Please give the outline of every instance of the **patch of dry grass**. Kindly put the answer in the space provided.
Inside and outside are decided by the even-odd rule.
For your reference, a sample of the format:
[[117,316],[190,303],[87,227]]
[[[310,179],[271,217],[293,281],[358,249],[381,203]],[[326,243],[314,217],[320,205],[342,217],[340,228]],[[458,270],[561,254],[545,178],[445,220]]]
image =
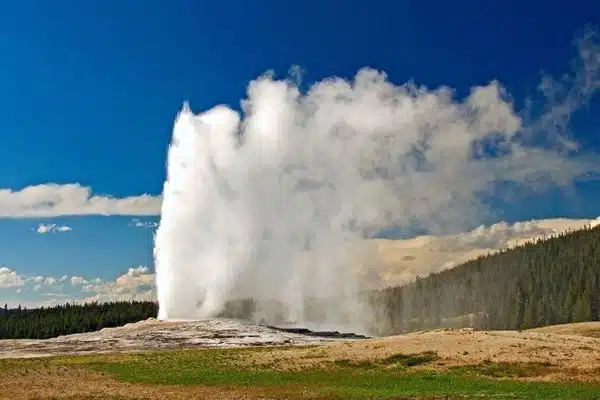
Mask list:
[[470,366],[486,363],[492,363],[500,365],[528,365],[530,370],[533,365],[553,365],[542,373],[513,377],[519,379],[545,381],[549,375],[553,380],[570,381],[576,380],[600,382],[600,340],[588,337],[564,336],[531,332],[498,331],[492,332],[465,330],[439,330],[385,338],[341,343],[335,343],[312,347],[289,347],[276,352],[270,351],[252,353],[239,362],[245,365],[259,365],[283,371],[299,371],[314,368],[324,368],[339,362],[357,365],[364,365],[376,363],[385,364],[384,360],[399,355],[406,357],[432,352],[436,354],[436,358],[412,367],[419,370],[448,371],[455,367]]
[[532,332],[548,334],[582,336],[594,338],[600,338],[600,321],[595,321],[591,322],[586,322],[565,324],[549,326],[527,330],[527,332]]

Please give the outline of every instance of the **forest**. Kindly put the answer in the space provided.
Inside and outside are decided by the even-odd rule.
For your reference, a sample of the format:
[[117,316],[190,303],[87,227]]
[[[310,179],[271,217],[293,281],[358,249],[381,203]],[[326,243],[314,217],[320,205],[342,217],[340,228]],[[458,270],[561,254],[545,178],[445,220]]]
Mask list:
[[155,302],[146,301],[146,302],[133,301],[131,302],[99,303],[91,303],[80,305],[68,304],[45,308],[27,309],[22,308],[10,309],[5,305],[0,311],[0,339],[17,339],[21,338],[36,339],[44,339],[63,335],[100,330],[106,327],[115,327],[157,316],[158,306]]
[[600,320],[600,227],[586,229],[566,233],[547,239],[543,239],[518,247],[475,259],[457,267],[419,279],[408,285],[383,289],[369,294],[369,299],[382,324],[379,328],[384,334],[390,334],[442,327],[471,327],[490,330],[517,330],[557,324],[596,320]]
[[[469,327],[492,330],[504,329],[517,330],[556,324],[600,319],[600,227],[586,229],[566,233],[547,239],[543,239],[518,247],[475,259],[452,269],[420,278],[408,285],[387,288],[363,294],[364,300],[370,304],[377,324],[368,328],[375,334],[385,335],[445,327]],[[29,310],[21,309],[0,309],[0,338],[47,338],[65,334],[85,332],[122,325],[156,316],[158,307],[154,302],[120,302],[82,305],[67,305]],[[249,299],[230,303],[220,316],[251,319],[257,308],[257,303]],[[313,313],[320,309],[319,300],[315,300],[307,313]]]

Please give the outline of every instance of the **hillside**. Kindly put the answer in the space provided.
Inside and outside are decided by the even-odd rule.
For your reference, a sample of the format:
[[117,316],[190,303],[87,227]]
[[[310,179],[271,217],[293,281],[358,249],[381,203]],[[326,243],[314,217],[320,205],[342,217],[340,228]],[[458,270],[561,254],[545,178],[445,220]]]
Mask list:
[[600,339],[600,322],[596,321],[591,322],[585,322],[569,324],[554,325],[531,329],[529,331],[538,333],[562,335],[585,336]]
[[457,267],[430,275],[407,285],[372,292],[369,296],[381,323],[377,328],[382,335],[442,327],[459,327],[470,326],[482,329],[502,329],[515,330],[582,321],[596,321],[600,319],[600,226],[567,233],[545,240],[539,239],[534,242],[469,261]]

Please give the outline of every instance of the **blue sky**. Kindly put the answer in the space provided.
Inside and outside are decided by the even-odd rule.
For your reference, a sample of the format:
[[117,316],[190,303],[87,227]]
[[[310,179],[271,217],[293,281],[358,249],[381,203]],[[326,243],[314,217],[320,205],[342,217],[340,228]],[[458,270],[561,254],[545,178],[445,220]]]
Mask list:
[[[164,179],[165,157],[174,118],[184,100],[189,100],[194,110],[202,110],[223,102],[237,108],[249,81],[269,69],[283,74],[296,63],[305,69],[307,82],[334,75],[350,78],[363,65],[385,70],[393,82],[412,80],[433,87],[443,84],[455,88],[459,96],[467,94],[472,85],[499,79],[520,104],[524,95],[536,88],[542,73],[562,74],[575,54],[571,41],[588,24],[600,25],[600,3],[592,0],[565,1],[507,1],[495,6],[481,1],[328,1],[293,2],[274,0],[250,1],[176,1],[142,0],[97,2],[28,0],[4,4],[0,19],[0,166],[0,189],[17,191],[32,185],[78,183],[98,194],[120,198],[145,194],[160,195]],[[156,223],[157,216],[81,216],[63,215],[51,218],[0,218],[0,263],[25,276],[83,276],[110,280],[138,265],[152,267],[152,228],[136,227],[131,218]],[[527,201],[517,207],[496,210],[507,221],[552,217],[594,217],[599,214],[600,184],[591,182],[577,186],[568,205],[561,191]],[[573,135],[589,150],[600,149],[599,124],[600,102],[596,99],[573,120]],[[16,293],[16,287],[0,290],[0,300],[30,300],[34,294]],[[70,226],[70,232],[36,233],[40,223]]]

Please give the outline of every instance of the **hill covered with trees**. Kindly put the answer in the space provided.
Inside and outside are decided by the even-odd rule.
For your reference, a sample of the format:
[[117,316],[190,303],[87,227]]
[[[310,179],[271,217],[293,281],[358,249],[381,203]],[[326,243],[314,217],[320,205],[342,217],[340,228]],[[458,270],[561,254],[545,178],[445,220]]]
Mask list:
[[369,299],[382,324],[378,329],[381,333],[396,333],[448,326],[455,327],[470,326],[480,329],[504,329],[517,330],[564,323],[600,320],[600,227],[586,229],[566,233],[487,256],[481,257],[454,268],[419,279],[407,286],[387,288],[369,294]]

